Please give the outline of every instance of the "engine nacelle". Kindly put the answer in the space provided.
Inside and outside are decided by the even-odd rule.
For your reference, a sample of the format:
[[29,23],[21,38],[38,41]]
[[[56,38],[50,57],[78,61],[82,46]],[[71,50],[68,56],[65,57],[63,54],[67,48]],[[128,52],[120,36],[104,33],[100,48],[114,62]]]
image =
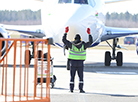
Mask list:
[[[1,26],[0,29],[0,37],[3,38],[8,38],[9,36],[9,35],[5,28]],[[6,41],[2,41],[1,56],[2,55],[5,53],[6,49],[6,44],[7,42]]]

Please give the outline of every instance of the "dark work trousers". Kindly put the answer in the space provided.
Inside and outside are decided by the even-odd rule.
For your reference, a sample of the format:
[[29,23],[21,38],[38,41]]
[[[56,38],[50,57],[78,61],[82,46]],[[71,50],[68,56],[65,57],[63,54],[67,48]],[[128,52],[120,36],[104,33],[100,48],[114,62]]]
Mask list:
[[76,72],[77,71],[79,78],[79,89],[82,90],[83,90],[83,60],[70,60],[71,69],[70,70],[70,77],[71,75],[70,84],[70,90],[74,90],[74,80]]

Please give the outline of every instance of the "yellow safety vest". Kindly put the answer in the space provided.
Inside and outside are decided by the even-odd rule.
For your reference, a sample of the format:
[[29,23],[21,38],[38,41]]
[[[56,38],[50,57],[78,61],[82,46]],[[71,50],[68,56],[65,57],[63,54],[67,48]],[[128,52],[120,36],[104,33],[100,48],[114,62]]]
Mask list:
[[72,47],[69,52],[69,59],[78,60],[85,60],[86,58],[86,50],[84,50],[84,45],[81,45],[83,46],[79,49],[75,46],[72,44]]

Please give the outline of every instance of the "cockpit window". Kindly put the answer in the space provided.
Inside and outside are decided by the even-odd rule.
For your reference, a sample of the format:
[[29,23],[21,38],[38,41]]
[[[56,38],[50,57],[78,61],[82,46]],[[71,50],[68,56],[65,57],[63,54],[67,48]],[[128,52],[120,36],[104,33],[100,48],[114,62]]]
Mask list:
[[97,4],[96,3],[95,0],[92,0],[88,3],[93,7]]
[[88,1],[86,0],[74,0],[74,3],[81,4],[88,4]]
[[59,0],[58,4],[59,3],[71,3],[71,0]]

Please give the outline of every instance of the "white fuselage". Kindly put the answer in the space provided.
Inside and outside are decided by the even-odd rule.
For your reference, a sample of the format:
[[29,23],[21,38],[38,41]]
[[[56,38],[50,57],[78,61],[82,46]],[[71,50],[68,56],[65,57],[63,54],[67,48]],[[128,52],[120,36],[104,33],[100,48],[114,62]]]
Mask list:
[[71,3],[58,3],[58,0],[45,0],[43,4],[43,6],[41,12],[42,21],[43,29],[46,35],[46,37],[51,37],[54,39],[54,43],[62,43],[62,37],[65,32],[65,27],[68,26],[69,26],[69,31],[67,35],[67,39],[71,41],[73,41],[76,34],[80,34],[82,39],[82,41],[88,41],[88,37],[87,30],[88,26],[91,30],[91,34],[95,43],[101,42],[100,41],[100,39],[99,39],[103,32],[105,20],[104,5],[104,3],[100,0],[88,0],[88,4],[82,4],[74,3],[74,0],[71,1]]

